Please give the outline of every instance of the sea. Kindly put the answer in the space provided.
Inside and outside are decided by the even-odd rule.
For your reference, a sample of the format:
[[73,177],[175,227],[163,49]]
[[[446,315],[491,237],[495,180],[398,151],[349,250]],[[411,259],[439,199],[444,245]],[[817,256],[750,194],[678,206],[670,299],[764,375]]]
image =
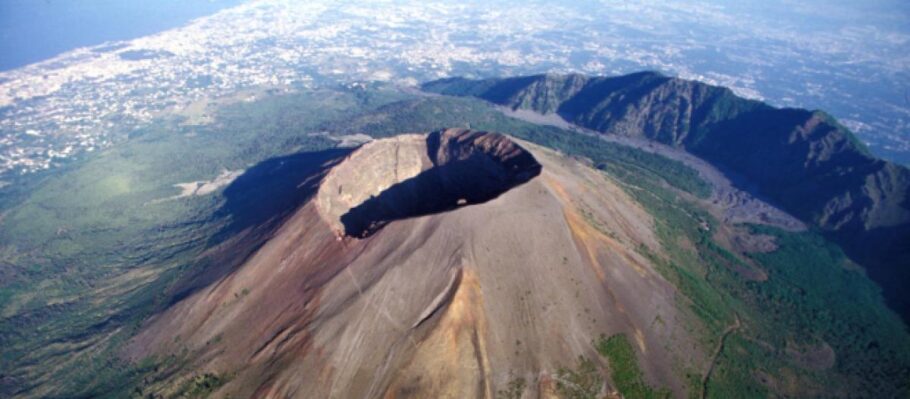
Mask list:
[[0,71],[10,70],[47,59],[75,48],[96,45],[109,42],[133,39],[181,26],[194,19],[209,15],[244,2],[244,0],[0,0]]

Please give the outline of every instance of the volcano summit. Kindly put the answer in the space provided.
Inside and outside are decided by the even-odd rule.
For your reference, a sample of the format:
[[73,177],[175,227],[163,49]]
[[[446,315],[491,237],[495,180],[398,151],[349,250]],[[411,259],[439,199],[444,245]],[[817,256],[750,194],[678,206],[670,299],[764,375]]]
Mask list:
[[[655,272],[651,262],[632,247],[658,248],[650,217],[621,190],[594,169],[555,152],[493,133],[450,128],[425,135],[411,134],[373,141],[350,153],[324,176],[317,195],[284,221],[272,237],[238,268],[153,319],[131,344],[129,352],[136,358],[192,351],[196,369],[233,377],[219,392],[233,396],[304,397],[490,397],[513,381],[532,381],[529,389],[544,396],[556,394],[560,367],[574,364],[579,356],[597,358],[592,342],[604,335],[627,334],[640,354],[649,382],[681,392],[684,383],[674,368],[683,361],[703,367],[708,358],[677,320],[676,290]],[[686,349],[670,351],[667,342]],[[655,327],[653,319],[667,321]]]
[[320,213],[331,226],[349,236],[362,237],[371,233],[390,221],[446,211],[459,206],[486,202],[538,175],[541,167],[530,153],[500,134],[459,129],[449,129],[424,135],[403,135],[370,143],[359,149],[327,176],[319,191],[317,202]]

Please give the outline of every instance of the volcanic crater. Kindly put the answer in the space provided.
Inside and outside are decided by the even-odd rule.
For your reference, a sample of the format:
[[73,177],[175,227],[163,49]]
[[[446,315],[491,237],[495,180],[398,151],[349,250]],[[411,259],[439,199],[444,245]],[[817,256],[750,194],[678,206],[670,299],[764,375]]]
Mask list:
[[432,132],[427,135],[409,134],[370,142],[351,154],[327,175],[317,195],[317,207],[321,215],[339,235],[358,238],[370,236],[391,221],[443,212],[464,206],[486,202],[539,175],[542,168],[533,155],[505,136],[495,133],[454,128]]
[[[291,182],[298,187],[322,179],[315,196],[304,202],[262,241],[242,235],[205,255],[216,265],[231,264],[229,273],[213,275],[196,290],[151,319],[129,345],[124,356],[136,362],[149,356],[193,356],[181,378],[192,379],[195,372],[232,376],[213,397],[440,398],[494,397],[519,377],[529,382],[525,397],[557,398],[559,370],[574,364],[580,357],[600,358],[592,344],[598,337],[625,334],[633,343],[644,374],[655,385],[684,393],[684,380],[673,368],[684,361],[702,368],[712,348],[699,346],[681,321],[675,290],[637,249],[648,248],[661,255],[652,219],[623,189],[586,164],[546,148],[498,134],[452,128],[428,134],[410,134],[369,142],[339,160],[321,164],[331,170]],[[181,385],[160,386],[164,393]]]

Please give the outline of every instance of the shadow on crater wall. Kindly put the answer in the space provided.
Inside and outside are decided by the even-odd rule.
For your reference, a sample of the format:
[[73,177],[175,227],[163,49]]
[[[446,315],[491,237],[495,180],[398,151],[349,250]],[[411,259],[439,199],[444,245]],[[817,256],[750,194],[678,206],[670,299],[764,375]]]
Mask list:
[[237,237],[243,237],[240,241],[232,244],[229,256],[211,256],[201,257],[193,269],[174,286],[168,304],[174,304],[201,288],[209,285],[231,272],[248,258],[269,238],[271,233],[289,215],[316,194],[323,175],[352,149],[330,149],[321,151],[299,153],[265,160],[248,169],[224,189],[225,202],[214,214],[215,218],[225,219],[227,223],[211,237],[205,247],[211,248]]
[[414,177],[395,184],[373,197],[352,208],[340,218],[346,235],[361,238],[371,235],[388,223],[397,220],[443,212],[462,206],[482,203],[493,199],[512,188],[528,181],[541,172],[541,166],[532,155],[503,136],[490,133],[461,131],[451,135],[451,131],[431,133],[427,139],[427,147],[433,166]]
[[217,237],[221,238],[232,235],[250,227],[260,226],[270,221],[279,220],[297,208],[316,194],[323,175],[339,160],[350,153],[353,149],[329,149],[320,151],[299,153],[265,160],[248,169],[224,190],[225,204],[215,213],[220,217],[229,217],[231,222]]

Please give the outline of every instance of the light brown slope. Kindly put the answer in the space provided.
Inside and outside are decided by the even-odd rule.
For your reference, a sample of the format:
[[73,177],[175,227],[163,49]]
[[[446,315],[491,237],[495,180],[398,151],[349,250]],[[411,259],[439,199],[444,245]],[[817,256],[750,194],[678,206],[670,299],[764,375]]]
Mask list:
[[[490,397],[517,376],[530,382],[528,397],[547,397],[557,368],[574,365],[579,354],[597,359],[591,342],[602,334],[626,333],[637,345],[648,380],[682,393],[680,369],[705,363],[703,351],[688,336],[676,307],[675,292],[634,249],[643,244],[659,252],[649,216],[618,188],[593,169],[544,149],[522,143],[543,167],[542,174],[488,201],[433,214],[392,221],[364,239],[337,237],[336,213],[317,206],[324,198],[305,204],[244,266],[153,319],[131,345],[130,352],[134,359],[153,354],[191,353],[193,371],[233,376],[216,396],[369,398],[382,397]],[[398,139],[374,142],[357,151],[396,154],[402,142]],[[381,170],[388,157],[363,157],[353,153],[344,163],[369,158],[374,165],[357,165],[351,170]],[[469,132],[454,130],[441,133],[458,138]],[[331,185],[318,195],[338,192],[337,185]],[[378,176],[367,180],[395,184]]]

